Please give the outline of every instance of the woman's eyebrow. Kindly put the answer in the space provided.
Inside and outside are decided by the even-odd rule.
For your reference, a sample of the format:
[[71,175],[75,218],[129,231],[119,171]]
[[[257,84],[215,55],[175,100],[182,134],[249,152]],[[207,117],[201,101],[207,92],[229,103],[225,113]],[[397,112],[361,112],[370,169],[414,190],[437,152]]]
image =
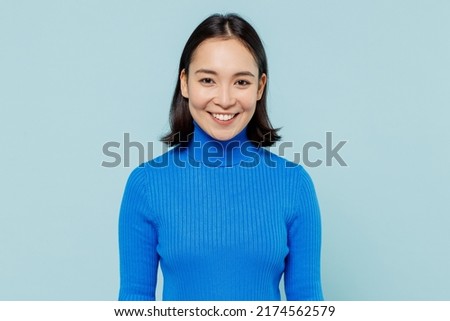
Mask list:
[[[216,75],[217,77],[218,73],[216,71],[207,69],[200,69],[196,71],[195,70],[195,74],[202,73],[210,74],[212,75]],[[241,71],[234,74],[235,78],[237,76],[246,76],[255,77],[254,74],[249,71]]]

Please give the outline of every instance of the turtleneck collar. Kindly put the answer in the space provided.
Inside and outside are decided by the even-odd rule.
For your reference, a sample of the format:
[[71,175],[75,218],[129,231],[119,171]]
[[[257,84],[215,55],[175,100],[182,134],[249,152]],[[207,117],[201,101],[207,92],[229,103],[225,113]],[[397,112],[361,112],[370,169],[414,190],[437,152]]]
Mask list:
[[191,160],[201,163],[209,167],[229,167],[240,164],[242,162],[247,162],[251,160],[252,153],[256,153],[259,148],[248,139],[246,128],[245,128],[237,135],[229,140],[223,141],[218,140],[212,137],[207,133],[194,121],[194,129],[192,137],[189,141],[188,146],[188,155]]

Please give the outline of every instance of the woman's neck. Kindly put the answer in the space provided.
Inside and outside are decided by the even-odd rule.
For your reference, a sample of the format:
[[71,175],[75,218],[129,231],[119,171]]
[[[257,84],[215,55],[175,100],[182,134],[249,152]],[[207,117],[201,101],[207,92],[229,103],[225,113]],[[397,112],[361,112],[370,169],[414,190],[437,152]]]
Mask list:
[[249,161],[252,152],[255,153],[258,149],[248,138],[247,133],[245,128],[233,138],[223,141],[218,140],[212,137],[207,133],[194,121],[194,131],[188,145],[189,158],[195,162],[199,162],[209,167],[229,167],[237,165],[242,162]]

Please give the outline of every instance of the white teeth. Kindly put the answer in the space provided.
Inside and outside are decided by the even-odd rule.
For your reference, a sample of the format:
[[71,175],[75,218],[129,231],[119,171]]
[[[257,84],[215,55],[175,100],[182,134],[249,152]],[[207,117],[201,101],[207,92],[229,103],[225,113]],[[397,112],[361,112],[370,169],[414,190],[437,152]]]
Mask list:
[[225,121],[232,119],[236,114],[212,114],[215,118],[220,120]]

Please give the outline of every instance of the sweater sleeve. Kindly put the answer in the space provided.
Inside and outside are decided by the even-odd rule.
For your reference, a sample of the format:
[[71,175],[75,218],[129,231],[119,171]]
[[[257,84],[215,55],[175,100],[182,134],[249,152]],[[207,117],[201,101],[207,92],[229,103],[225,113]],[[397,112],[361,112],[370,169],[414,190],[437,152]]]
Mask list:
[[321,233],[321,226],[320,211],[313,183],[310,177],[304,169],[300,167],[301,176],[299,180],[300,186],[296,193],[298,200],[298,204],[297,209],[288,225],[288,242],[289,252],[285,264],[285,276],[284,274],[286,296],[287,300],[308,301],[319,301],[323,300],[320,271]]
[[148,194],[148,183],[146,171],[145,167],[138,167],[129,176],[125,189],[120,210],[119,221],[119,242],[120,264],[120,283],[119,300],[128,301],[134,301],[155,300],[155,292],[159,257],[156,250],[157,242],[157,233],[155,226],[150,217]]

